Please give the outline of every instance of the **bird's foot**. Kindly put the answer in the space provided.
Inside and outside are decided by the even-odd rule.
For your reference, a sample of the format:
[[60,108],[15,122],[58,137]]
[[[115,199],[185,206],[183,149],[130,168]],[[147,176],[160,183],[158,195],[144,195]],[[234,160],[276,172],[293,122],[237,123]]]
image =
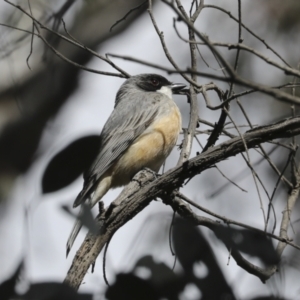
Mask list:
[[157,179],[162,175],[157,173],[151,169],[147,167],[145,167],[141,170],[144,170],[152,174],[155,178],[156,179]]

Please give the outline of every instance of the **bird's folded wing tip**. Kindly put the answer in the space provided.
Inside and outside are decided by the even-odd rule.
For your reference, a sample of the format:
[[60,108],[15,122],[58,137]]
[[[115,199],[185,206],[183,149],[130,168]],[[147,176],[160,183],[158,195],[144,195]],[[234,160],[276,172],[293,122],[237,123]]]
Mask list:
[[69,245],[67,245],[66,252],[66,258],[67,258],[69,253],[71,249]]

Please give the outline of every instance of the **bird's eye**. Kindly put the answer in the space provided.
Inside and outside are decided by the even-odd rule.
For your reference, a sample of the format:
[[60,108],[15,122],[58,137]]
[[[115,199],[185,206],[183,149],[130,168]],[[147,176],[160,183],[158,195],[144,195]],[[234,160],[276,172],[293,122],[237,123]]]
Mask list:
[[159,85],[159,81],[157,79],[153,78],[151,80],[152,85],[157,86]]

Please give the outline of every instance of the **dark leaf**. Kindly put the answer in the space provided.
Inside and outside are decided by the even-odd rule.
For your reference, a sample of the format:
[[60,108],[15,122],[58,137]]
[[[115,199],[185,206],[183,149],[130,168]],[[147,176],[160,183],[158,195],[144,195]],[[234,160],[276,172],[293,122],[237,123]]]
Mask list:
[[92,300],[92,294],[84,294],[78,293],[72,288],[66,284],[62,283],[48,282],[43,283],[32,284],[29,290],[21,299],[28,300],[56,300],[60,299],[67,300]]
[[273,296],[259,296],[252,299],[250,300],[288,300],[287,298],[283,298],[279,296],[275,296],[271,295]]
[[130,273],[126,274],[121,273],[117,275],[116,280],[114,284],[108,288],[105,295],[108,300],[118,300],[122,299],[139,300],[156,300],[160,299],[151,283],[136,276]]
[[150,256],[145,256],[140,259],[135,265],[134,272],[140,268],[144,268],[148,270],[151,275],[147,280],[155,289],[158,294],[159,294],[160,298],[173,299],[178,299],[178,295],[182,292],[187,282],[186,278],[184,276],[175,274],[173,270],[168,267],[165,263],[159,263],[154,261],[152,256],[148,255]]
[[[194,283],[198,287],[202,294],[202,299],[227,299],[231,300],[235,299],[234,293],[228,284],[222,272],[214,255],[210,245],[203,236],[199,228],[180,218],[175,220],[172,237],[176,256],[181,264],[190,283]],[[195,268],[199,265],[203,266],[203,269],[206,268],[207,272],[201,276],[195,272]]]
[[100,141],[99,136],[95,135],[90,135],[92,136],[83,137],[73,142],[68,146],[53,157],[53,158],[48,165],[44,173],[42,180],[42,189],[43,193],[48,193],[53,192],[65,187],[71,183],[81,175],[85,170],[89,168],[98,153]]
[[1,300],[8,300],[13,298],[15,294],[15,286],[19,277],[21,271],[23,267],[23,262],[21,262],[17,268],[14,274],[7,280],[0,284],[0,292]]
[[251,230],[243,229],[238,229],[230,227],[221,227],[214,231],[214,232],[219,239],[223,241],[227,248],[233,248],[246,254],[260,258],[266,265],[271,265],[279,263],[279,259],[272,242],[270,238],[258,233]]

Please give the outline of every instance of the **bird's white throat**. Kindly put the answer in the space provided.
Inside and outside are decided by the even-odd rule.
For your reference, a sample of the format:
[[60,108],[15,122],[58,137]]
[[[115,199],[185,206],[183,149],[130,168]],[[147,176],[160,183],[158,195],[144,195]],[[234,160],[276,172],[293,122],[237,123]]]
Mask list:
[[172,91],[170,87],[168,86],[163,86],[158,90],[156,91],[160,93],[161,93],[167,96],[171,99],[172,99]]

